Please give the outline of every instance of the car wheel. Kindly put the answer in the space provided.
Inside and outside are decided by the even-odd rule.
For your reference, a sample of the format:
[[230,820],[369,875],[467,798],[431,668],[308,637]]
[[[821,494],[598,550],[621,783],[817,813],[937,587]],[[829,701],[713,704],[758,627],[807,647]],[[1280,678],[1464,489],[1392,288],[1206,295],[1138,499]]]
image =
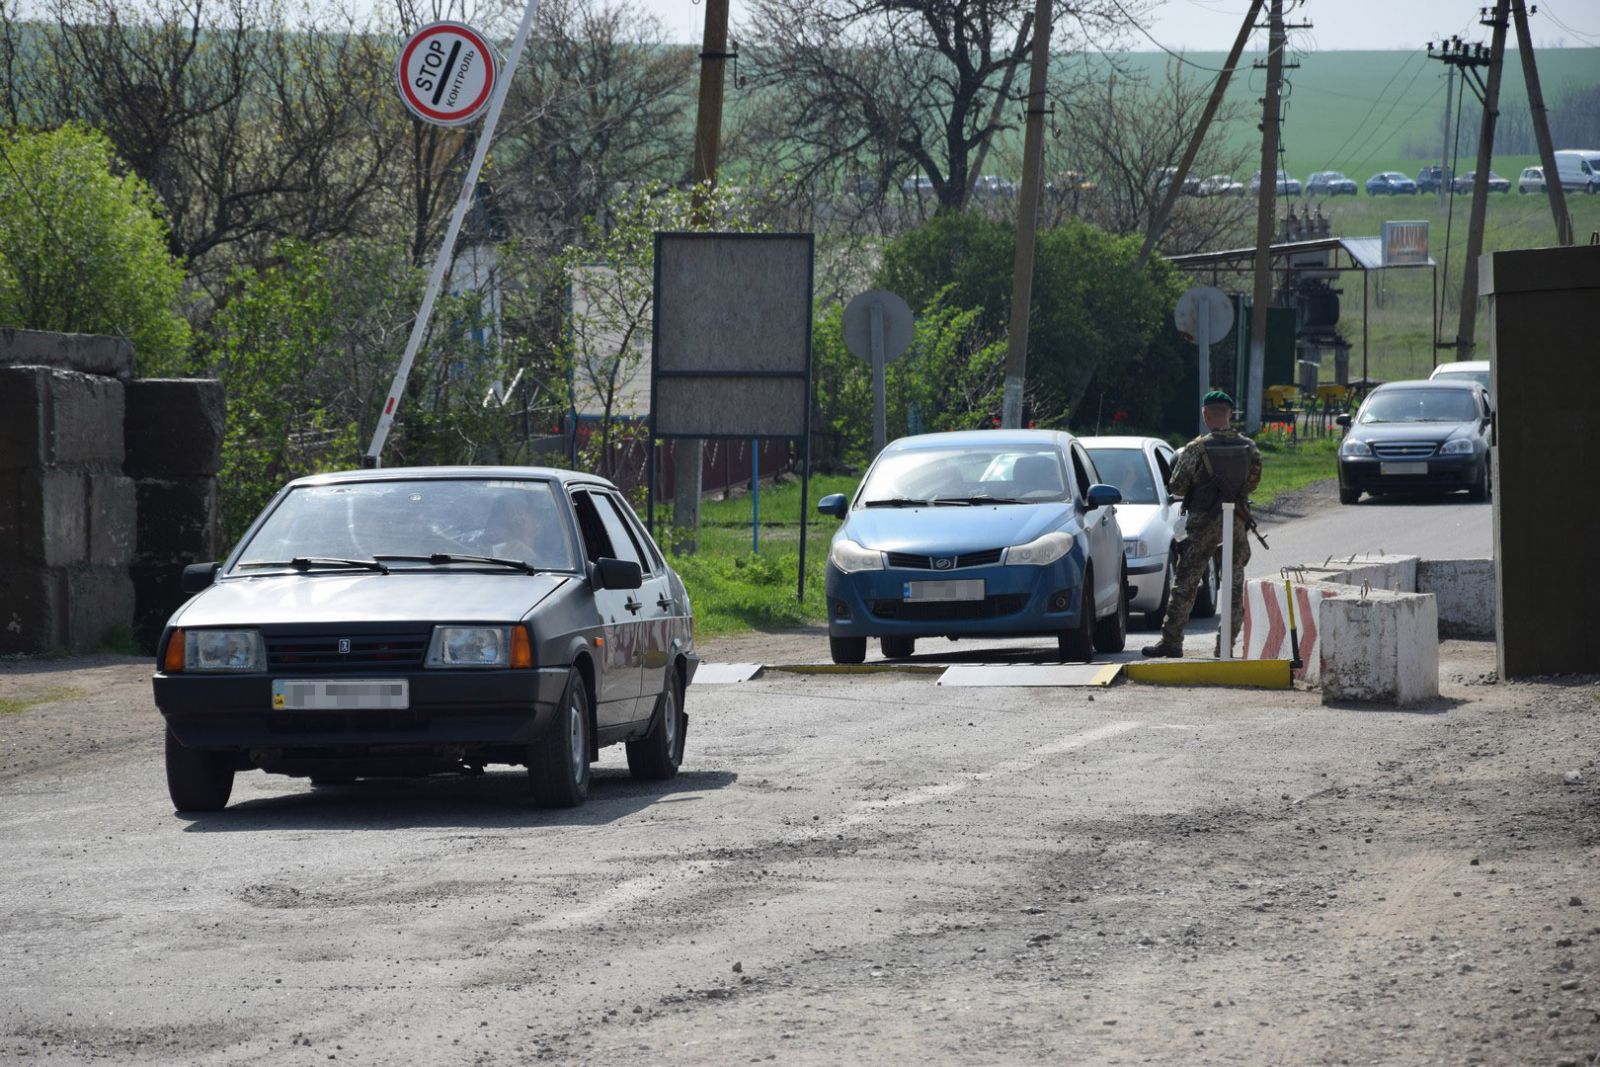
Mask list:
[[1489,469],[1489,464],[1486,459],[1480,466],[1476,479],[1468,491],[1468,499],[1473,502],[1484,502],[1490,498]]
[[224,808],[231,794],[235,771],[232,754],[185,747],[168,727],[165,740],[165,766],[170,799],[178,812],[214,812]]
[[1216,615],[1218,586],[1216,557],[1214,553],[1208,560],[1198,588],[1191,613],[1191,618],[1212,618]]
[[1343,505],[1353,505],[1359,502],[1361,495],[1361,489],[1348,489],[1341,486],[1339,489],[1339,502]]
[[911,657],[914,653],[915,643],[915,638],[900,636],[885,636],[880,639],[880,645],[883,656],[888,659],[902,659]]
[[1062,632],[1058,635],[1058,652],[1062,661],[1092,662],[1094,650],[1094,613],[1092,571],[1085,570],[1078,623],[1073,629]]
[[1170,599],[1172,585],[1174,577],[1174,568],[1170,560],[1165,569],[1164,578],[1163,593],[1156,609],[1145,613],[1143,619],[1145,627],[1149,629],[1159,629],[1163,625],[1166,612]]
[[536,803],[544,807],[573,807],[581,804],[588,794],[592,775],[588,757],[590,744],[590,725],[587,690],[581,675],[574,671],[559,711],[543,738],[531,746],[528,765],[531,789]]
[[650,729],[642,739],[625,743],[629,772],[636,780],[669,780],[677,774],[682,761],[686,738],[687,718],[682,709],[683,691],[674,671],[665,690],[658,696]]
[[1129,615],[1126,566],[1122,569],[1117,608],[1113,614],[1103,619],[1097,620],[1094,627],[1093,642],[1095,650],[1104,653],[1119,653],[1125,649]]
[[865,637],[837,637],[830,634],[829,639],[830,654],[833,662],[842,665],[862,663],[865,659],[867,642]]

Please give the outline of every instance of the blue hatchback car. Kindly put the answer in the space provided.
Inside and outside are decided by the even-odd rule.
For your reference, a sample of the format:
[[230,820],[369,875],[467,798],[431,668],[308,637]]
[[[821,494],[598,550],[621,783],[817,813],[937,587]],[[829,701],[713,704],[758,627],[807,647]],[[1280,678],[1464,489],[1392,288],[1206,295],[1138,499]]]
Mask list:
[[1100,480],[1087,451],[1069,433],[1043,430],[987,430],[914,436],[894,441],[876,458],[852,500],[840,493],[821,499],[817,510],[846,520],[833,539],[826,568],[826,592],[831,655],[835,663],[862,663],[869,637],[879,637],[885,658],[912,656],[917,637],[999,637],[1056,635],[1063,659],[1090,661],[1095,651],[1114,652],[1124,648],[1128,612],[1127,575],[1116,509],[1122,494]]

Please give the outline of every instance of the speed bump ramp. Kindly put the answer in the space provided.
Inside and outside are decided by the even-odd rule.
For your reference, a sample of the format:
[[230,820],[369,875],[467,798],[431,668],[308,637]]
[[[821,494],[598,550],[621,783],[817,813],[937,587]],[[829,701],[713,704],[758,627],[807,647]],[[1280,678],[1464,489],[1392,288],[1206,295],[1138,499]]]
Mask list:
[[1291,689],[1291,661],[1279,659],[1247,660],[1197,660],[1132,663],[1126,664],[1122,673],[1131,681],[1146,684],[1182,686],[1223,686],[1277,689]]

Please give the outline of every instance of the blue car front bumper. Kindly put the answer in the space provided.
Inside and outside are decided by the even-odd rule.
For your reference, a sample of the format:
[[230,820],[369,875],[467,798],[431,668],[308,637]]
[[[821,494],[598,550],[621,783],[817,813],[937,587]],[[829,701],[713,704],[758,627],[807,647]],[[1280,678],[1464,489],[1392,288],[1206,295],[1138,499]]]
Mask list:
[[[1047,566],[982,566],[943,571],[891,567],[880,570],[845,574],[830,562],[827,566],[825,584],[830,635],[838,637],[929,636],[1022,636],[1060,633],[1079,625],[1084,567],[1079,547]],[[981,600],[911,600],[907,596],[909,582],[983,580],[985,593]]]

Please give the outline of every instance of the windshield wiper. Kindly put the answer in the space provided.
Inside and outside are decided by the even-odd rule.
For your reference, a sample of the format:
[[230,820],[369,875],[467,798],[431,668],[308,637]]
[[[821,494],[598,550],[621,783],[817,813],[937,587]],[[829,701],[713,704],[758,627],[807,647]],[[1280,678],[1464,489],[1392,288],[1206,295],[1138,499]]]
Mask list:
[[991,504],[1002,505],[1038,503],[1043,502],[1006,497],[998,497],[986,495],[978,495],[969,497],[955,498],[938,498],[932,503],[948,505],[978,506]]
[[356,569],[388,574],[390,570],[376,558],[370,559],[359,559],[328,557],[295,557],[289,560],[267,561],[246,561],[237,565],[237,569],[285,567],[300,571],[317,568]]
[[863,507],[921,507],[931,505],[931,501],[918,499],[896,497],[892,498],[882,498],[864,502]]
[[457,563],[472,563],[496,565],[516,569],[528,574],[540,573],[541,569],[519,559],[465,554],[434,553],[427,555],[386,554],[376,555],[375,559],[387,561],[428,563],[434,565]]

